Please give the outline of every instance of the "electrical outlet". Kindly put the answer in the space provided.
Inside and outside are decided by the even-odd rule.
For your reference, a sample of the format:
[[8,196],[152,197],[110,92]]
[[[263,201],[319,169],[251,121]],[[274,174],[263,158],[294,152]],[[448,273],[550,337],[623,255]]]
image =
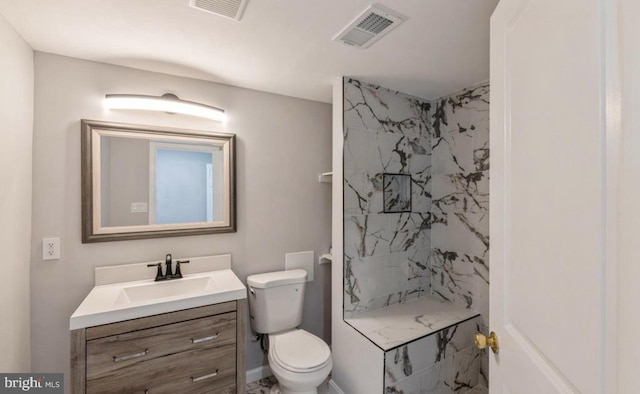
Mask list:
[[55,260],[60,259],[60,238],[56,237],[51,238],[43,238],[42,243],[43,247],[42,251],[43,255],[43,260]]

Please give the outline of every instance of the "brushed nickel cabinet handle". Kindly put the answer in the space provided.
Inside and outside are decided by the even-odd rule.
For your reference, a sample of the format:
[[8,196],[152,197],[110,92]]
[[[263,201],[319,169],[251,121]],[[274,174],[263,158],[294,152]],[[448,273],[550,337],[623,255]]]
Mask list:
[[204,375],[196,378],[192,377],[191,376],[191,381],[194,382],[202,381],[203,380],[213,377],[217,376],[219,372],[218,368],[216,371],[210,374]]
[[113,356],[113,361],[116,362],[124,361],[137,358],[142,357],[148,354],[149,349],[146,349],[142,352],[120,356]]
[[195,344],[208,341],[214,340],[218,338],[219,337],[219,333],[213,334],[215,335],[199,338],[196,339],[192,338],[191,341],[194,345]]

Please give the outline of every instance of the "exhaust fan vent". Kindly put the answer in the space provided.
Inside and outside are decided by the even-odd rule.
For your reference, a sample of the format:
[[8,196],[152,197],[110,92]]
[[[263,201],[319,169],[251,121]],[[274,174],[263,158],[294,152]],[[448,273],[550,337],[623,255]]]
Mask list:
[[190,0],[189,5],[190,7],[224,17],[239,21],[241,18],[248,0]]
[[356,26],[358,28],[374,34],[378,34],[380,33],[389,26],[394,23],[393,21],[375,13],[370,13],[367,17]]
[[367,48],[394,29],[409,18],[382,5],[376,3],[370,6],[335,37],[334,40],[344,44],[362,49]]

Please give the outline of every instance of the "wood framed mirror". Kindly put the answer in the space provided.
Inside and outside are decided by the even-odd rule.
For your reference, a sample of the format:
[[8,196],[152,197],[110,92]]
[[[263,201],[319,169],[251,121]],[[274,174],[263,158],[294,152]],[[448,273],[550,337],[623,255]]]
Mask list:
[[85,120],[81,120],[82,236],[83,243],[236,232],[235,185],[235,134]]

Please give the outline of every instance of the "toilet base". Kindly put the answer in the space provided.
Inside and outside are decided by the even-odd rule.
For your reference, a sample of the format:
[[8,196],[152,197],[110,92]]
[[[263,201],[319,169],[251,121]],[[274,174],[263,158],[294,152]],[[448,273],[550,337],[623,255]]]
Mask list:
[[[300,329],[296,329],[285,333],[277,334],[276,339],[282,341],[282,338],[291,338],[302,337],[301,340],[309,340],[304,337],[310,337],[321,345],[320,353],[327,356],[326,360],[314,368],[310,368],[306,369],[293,366],[286,368],[281,365],[278,358],[274,356],[276,352],[275,348],[277,341],[272,339],[271,335],[269,336],[270,342],[268,354],[269,367],[277,381],[278,386],[271,390],[269,394],[318,394],[318,388],[329,375],[333,365],[328,346],[320,339]],[[290,342],[289,346],[293,346]]]
[[317,389],[314,389],[310,391],[292,391],[285,389],[283,390],[277,382],[276,384],[272,386],[270,390],[270,394],[316,394],[318,393]]

